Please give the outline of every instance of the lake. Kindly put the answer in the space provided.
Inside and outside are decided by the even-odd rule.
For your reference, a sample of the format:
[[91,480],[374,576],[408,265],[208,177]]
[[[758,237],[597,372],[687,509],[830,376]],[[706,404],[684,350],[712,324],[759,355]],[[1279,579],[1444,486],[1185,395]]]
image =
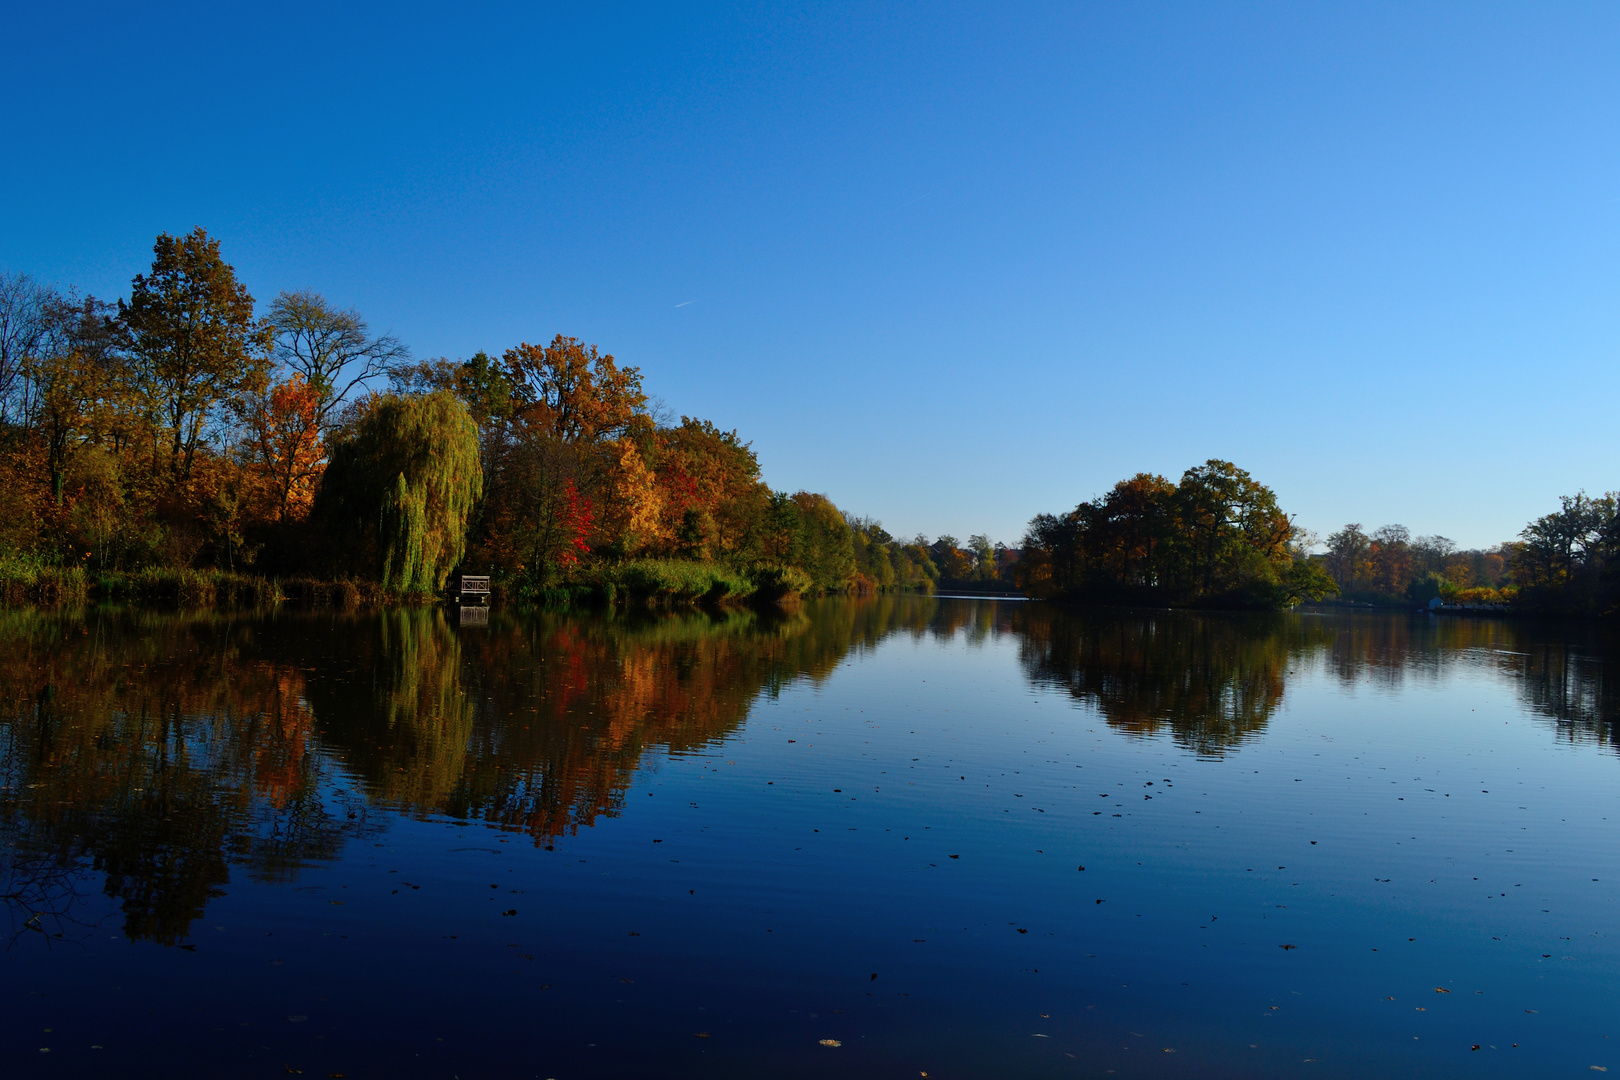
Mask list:
[[1620,1068],[1620,738],[1620,643],[1596,626],[1396,614],[1085,612],[1007,601],[885,597],[820,601],[778,614],[493,614],[464,626],[454,609],[353,613],[0,612],[0,884],[8,917],[0,1033],[6,1076],[280,1077],[1287,1077],[1583,1075]]

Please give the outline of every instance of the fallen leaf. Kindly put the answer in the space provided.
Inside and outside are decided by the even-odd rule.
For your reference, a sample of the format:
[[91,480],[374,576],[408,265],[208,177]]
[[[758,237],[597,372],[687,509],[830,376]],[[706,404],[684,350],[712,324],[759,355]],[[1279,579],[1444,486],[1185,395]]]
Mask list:
[[838,1040],[829,1038],[819,1040],[819,1045],[830,1047],[839,1047],[843,1044]]

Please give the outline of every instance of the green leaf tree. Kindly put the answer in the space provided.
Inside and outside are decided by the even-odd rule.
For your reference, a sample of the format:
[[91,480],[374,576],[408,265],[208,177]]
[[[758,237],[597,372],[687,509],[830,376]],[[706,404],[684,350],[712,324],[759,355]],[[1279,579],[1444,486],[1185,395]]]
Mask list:
[[338,569],[381,581],[384,586],[404,592],[426,593],[442,589],[451,570],[460,563],[465,551],[468,518],[483,489],[477,428],[463,403],[447,390],[419,396],[379,395],[365,401],[351,427],[334,440],[314,512],[331,543]]

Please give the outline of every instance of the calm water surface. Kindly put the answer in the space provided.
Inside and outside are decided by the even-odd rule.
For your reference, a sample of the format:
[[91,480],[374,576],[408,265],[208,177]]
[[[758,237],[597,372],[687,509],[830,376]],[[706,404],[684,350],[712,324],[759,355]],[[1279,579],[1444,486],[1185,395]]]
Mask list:
[[784,616],[494,616],[467,627],[437,611],[376,614],[0,613],[0,886],[7,914],[0,1035],[5,1076],[454,1077],[1569,1076],[1620,1068],[1620,756],[1620,646],[1593,627],[1399,616],[1068,613],[1041,605],[909,598],[824,602]]

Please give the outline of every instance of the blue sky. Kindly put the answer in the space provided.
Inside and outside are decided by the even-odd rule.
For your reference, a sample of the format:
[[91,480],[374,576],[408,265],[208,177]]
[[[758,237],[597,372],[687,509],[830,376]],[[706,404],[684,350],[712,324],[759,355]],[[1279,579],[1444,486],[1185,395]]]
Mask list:
[[980,532],[1014,543],[1031,514],[1068,508],[1139,469],[1171,475],[1214,455],[1249,468],[1307,528],[1398,522],[1475,546],[1507,539],[1564,493],[1620,487],[1620,337],[1620,7],[1593,5],[464,5],[28,5],[6,2],[0,267],[114,298],[147,263],[154,235],[206,226],[262,304],[283,288],[313,288],[402,337],[419,356],[462,356],[567,332],[637,365],[672,413],[706,417],[752,441],[773,487],[815,490],[902,533]]

